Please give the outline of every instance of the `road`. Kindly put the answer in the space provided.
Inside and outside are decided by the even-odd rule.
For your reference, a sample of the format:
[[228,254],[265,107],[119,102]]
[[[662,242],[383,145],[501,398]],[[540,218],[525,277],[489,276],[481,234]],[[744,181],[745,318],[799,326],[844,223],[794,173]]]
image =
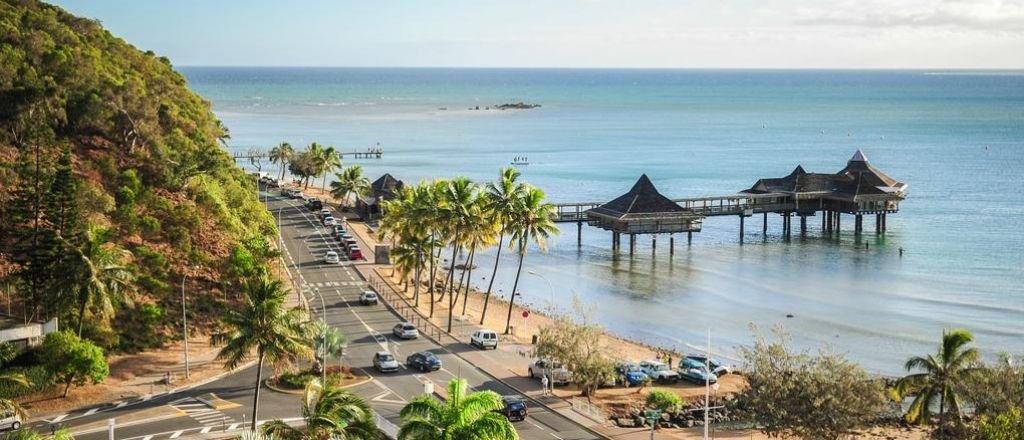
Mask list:
[[[461,358],[457,353],[476,350],[464,343],[440,345],[424,337],[414,340],[398,341],[391,337],[391,328],[402,319],[384,304],[361,306],[357,297],[369,287],[353,265],[370,263],[363,261],[326,264],[321,260],[328,250],[342,252],[326,228],[321,226],[315,214],[303,207],[301,201],[282,198],[276,190],[266,194],[267,206],[279,219],[286,263],[309,303],[313,317],[341,330],[349,338],[346,363],[373,375],[373,379],[350,389],[368,400],[382,418],[399,425],[398,411],[411,399],[423,393],[425,381],[433,382],[435,388],[443,387],[449,380],[460,376],[468,381],[472,391],[491,390],[503,395],[519,395],[516,391],[489,376]],[[107,439],[105,420],[117,417],[116,439],[153,440],[196,437],[207,434],[240,429],[250,417],[256,369],[251,367],[236,372],[214,382],[186,391],[119,408],[65,418],[59,422],[79,433],[76,438],[87,440]],[[522,438],[530,440],[568,440],[597,438],[593,434],[567,418],[533,404],[528,419],[514,424]],[[443,369],[425,374],[402,367],[397,373],[379,374],[372,369],[372,354],[383,350],[390,351],[401,361],[414,352],[430,350],[443,361]],[[281,393],[264,388],[261,395],[259,420],[275,419],[298,420],[300,396]],[[238,406],[216,410],[196,398],[211,393]],[[32,426],[43,431],[49,431],[47,422]],[[360,241],[360,246],[371,259],[372,251]]]

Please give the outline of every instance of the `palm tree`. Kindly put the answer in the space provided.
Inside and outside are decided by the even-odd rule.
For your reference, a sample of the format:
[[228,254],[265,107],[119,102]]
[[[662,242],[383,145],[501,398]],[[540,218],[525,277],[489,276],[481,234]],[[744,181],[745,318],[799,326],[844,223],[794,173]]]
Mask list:
[[65,241],[71,251],[77,258],[77,263],[73,273],[68,274],[72,289],[78,291],[79,309],[77,334],[80,338],[84,327],[84,320],[87,307],[91,305],[103,322],[107,324],[114,313],[112,298],[119,297],[129,286],[134,277],[125,264],[132,254],[110,242],[111,231],[91,223],[86,229],[78,245]]
[[283,142],[269,151],[269,158],[272,163],[279,164],[280,168],[279,173],[279,180],[283,180],[285,175],[286,165],[291,160],[294,155],[294,148],[287,142]]
[[477,186],[467,178],[460,177],[450,181],[444,191],[442,196],[445,202],[442,216],[444,222],[452,231],[450,244],[452,248],[451,267],[448,274],[448,279],[445,284],[448,288],[449,304],[449,313],[447,327],[447,331],[451,332],[453,321],[455,297],[452,292],[454,281],[456,255],[462,247],[466,232],[472,225],[471,223],[476,211],[481,208],[474,203]]
[[544,202],[544,191],[528,185],[524,190],[519,202],[515,204],[510,223],[513,231],[510,241],[517,248],[519,256],[516,275],[510,297],[506,326],[504,333],[509,334],[512,312],[522,268],[523,261],[530,241],[536,243],[542,252],[546,252],[547,248],[546,243],[547,238],[558,233],[557,229],[553,221],[554,206]]
[[315,321],[310,324],[309,333],[314,342],[314,350],[321,362],[320,368],[327,369],[327,361],[329,357],[341,357],[348,345],[348,341],[345,335],[338,328],[332,327],[321,321]]
[[487,194],[489,201],[486,209],[493,214],[494,219],[500,226],[494,265],[486,293],[480,324],[482,325],[486,316],[487,309],[500,259],[504,236],[509,227],[509,223],[516,204],[521,198],[525,186],[516,182],[521,174],[515,167],[509,167],[501,170],[499,182],[488,182],[486,195]]
[[74,440],[74,436],[67,427],[55,431],[54,435],[45,437],[37,431],[30,429],[21,429],[9,432],[0,439],[5,440]]
[[306,149],[305,154],[307,156],[309,163],[309,174],[306,178],[305,188],[308,188],[308,181],[310,177],[319,177],[321,174],[321,169],[324,159],[326,149],[323,146],[316,142],[312,142]]
[[262,425],[262,433],[285,440],[305,440],[334,439],[359,440],[376,440],[380,438],[373,413],[369,405],[363,398],[339,387],[322,385],[319,380],[314,379],[306,386],[303,396],[301,413],[306,425],[303,430],[296,429],[281,420],[277,419]]
[[468,220],[468,226],[465,233],[465,241],[469,249],[468,260],[463,271],[466,281],[462,286],[464,290],[462,313],[465,316],[474,265],[477,250],[493,245],[497,234],[497,224],[494,220],[494,214],[487,209],[489,200],[485,193],[477,193],[473,202],[474,208],[470,211],[472,215]]
[[[0,386],[11,386],[21,388],[26,388],[32,385],[24,374],[16,373],[5,373],[0,375]],[[16,402],[10,399],[0,398],[0,411],[9,412],[16,414],[23,420],[28,420],[28,413]]]
[[244,303],[237,307],[228,310],[221,323],[223,330],[211,337],[211,344],[223,346],[217,356],[217,360],[224,361],[226,369],[233,370],[247,360],[254,350],[257,355],[257,374],[252,416],[252,429],[256,428],[263,368],[266,360],[275,365],[299,358],[313,359],[313,350],[309,345],[308,329],[303,320],[303,311],[298,307],[289,309],[284,306],[287,293],[280,280],[263,276],[243,282]]
[[442,440],[463,439],[518,440],[518,434],[509,419],[496,412],[504,407],[501,396],[491,390],[467,394],[467,384],[465,379],[452,379],[447,386],[449,398],[444,404],[439,403],[429,395],[422,395],[414,399],[401,410],[400,416],[404,421],[397,435],[397,440]]
[[322,155],[318,159],[317,167],[319,172],[323,177],[322,187],[321,190],[326,192],[326,180],[328,175],[342,166],[342,161],[340,153],[333,147],[330,146],[323,150]]
[[905,416],[908,422],[924,424],[928,422],[932,405],[936,396],[939,401],[940,433],[944,425],[946,408],[960,419],[960,392],[964,389],[966,379],[977,370],[980,354],[976,348],[965,348],[973,340],[973,336],[969,331],[962,329],[956,329],[949,331],[943,330],[942,342],[936,354],[925,357],[912,357],[906,362],[905,367],[907,371],[921,370],[923,372],[911,374],[900,379],[892,392],[898,401],[910,395],[915,396]]
[[334,197],[340,200],[343,206],[348,204],[349,198],[354,195],[366,194],[370,187],[369,179],[362,175],[362,168],[358,164],[344,169],[341,173],[335,173],[335,181],[331,181],[331,187],[330,194]]

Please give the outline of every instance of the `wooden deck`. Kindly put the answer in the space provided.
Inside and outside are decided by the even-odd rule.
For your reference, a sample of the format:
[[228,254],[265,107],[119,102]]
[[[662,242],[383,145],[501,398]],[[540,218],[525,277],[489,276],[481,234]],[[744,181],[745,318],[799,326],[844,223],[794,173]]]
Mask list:
[[[383,149],[372,148],[371,149],[361,150],[355,150],[344,152],[339,152],[342,158],[349,157],[357,159],[380,159],[383,155]],[[231,154],[235,161],[242,159],[248,160],[255,159],[264,159],[269,158],[269,154],[267,151],[259,149],[254,149],[246,152],[237,152]]]

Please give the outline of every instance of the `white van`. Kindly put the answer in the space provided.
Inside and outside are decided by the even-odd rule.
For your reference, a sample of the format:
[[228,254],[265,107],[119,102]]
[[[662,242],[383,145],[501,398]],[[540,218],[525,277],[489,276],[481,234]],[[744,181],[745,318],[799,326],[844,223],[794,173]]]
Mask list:
[[5,410],[0,413],[0,430],[16,430],[20,429],[22,425],[22,421],[19,415],[9,410]]
[[470,344],[481,349],[491,348],[496,349],[497,347],[498,338],[497,333],[492,330],[486,329],[477,329],[472,335],[470,339]]

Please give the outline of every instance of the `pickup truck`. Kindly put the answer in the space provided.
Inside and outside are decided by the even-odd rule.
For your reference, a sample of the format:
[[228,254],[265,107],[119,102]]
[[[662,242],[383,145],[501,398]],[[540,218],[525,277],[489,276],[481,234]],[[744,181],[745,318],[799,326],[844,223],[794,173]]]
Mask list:
[[664,363],[656,360],[650,360],[646,361],[642,361],[640,365],[642,372],[648,376],[652,381],[660,383],[666,383],[670,382],[674,383],[679,380],[679,374]]

